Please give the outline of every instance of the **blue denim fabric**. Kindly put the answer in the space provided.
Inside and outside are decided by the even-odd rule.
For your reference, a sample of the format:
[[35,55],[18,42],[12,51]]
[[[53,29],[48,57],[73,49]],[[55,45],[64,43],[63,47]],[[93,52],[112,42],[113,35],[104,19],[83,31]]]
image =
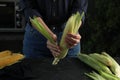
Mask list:
[[[23,43],[23,53],[25,54],[26,58],[30,58],[45,57],[52,57],[52,55],[48,48],[47,49],[46,45],[47,47],[46,42],[47,41],[45,37],[43,36],[35,29],[28,24],[27,24],[25,29],[25,33]],[[69,49],[69,51],[67,57],[76,57],[77,53],[81,52],[80,51],[80,43],[73,48]],[[58,42],[60,40],[62,33],[63,32],[58,32],[57,28],[56,30],[55,28],[53,31],[58,37]]]

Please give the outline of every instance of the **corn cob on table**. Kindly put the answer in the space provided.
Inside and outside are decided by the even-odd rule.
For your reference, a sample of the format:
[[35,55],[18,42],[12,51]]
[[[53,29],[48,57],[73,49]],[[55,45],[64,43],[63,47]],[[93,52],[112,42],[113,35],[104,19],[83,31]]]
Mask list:
[[[90,80],[90,78],[89,78],[83,74],[86,72],[89,72],[93,69],[91,68],[84,63],[77,59],[73,58],[66,58],[62,60],[59,64],[54,66],[55,65],[51,65],[51,63],[53,59],[51,58],[43,58],[41,59],[25,59],[20,62],[8,67],[3,68],[5,69],[0,70],[0,80],[12,80],[10,79],[15,80],[49,80],[47,79],[52,80]],[[120,58],[116,58],[119,63],[120,63]]]

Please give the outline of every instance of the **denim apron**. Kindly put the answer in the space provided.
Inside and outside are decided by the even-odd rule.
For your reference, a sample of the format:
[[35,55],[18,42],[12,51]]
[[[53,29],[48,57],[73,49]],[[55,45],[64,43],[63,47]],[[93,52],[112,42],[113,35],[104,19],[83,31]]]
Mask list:
[[[26,58],[31,58],[46,57],[53,57],[50,51],[47,47],[46,41],[48,40],[44,37],[44,36],[31,26],[29,25],[31,24],[27,24],[25,30],[24,38],[23,43],[23,54],[25,54]],[[76,57],[76,56],[80,51],[80,43],[74,47],[70,49],[69,49],[67,57]],[[52,31],[57,35],[58,41],[59,42],[61,38],[63,29],[64,29],[65,24],[61,26],[62,28],[62,30],[61,31],[53,26],[51,27],[53,27]]]

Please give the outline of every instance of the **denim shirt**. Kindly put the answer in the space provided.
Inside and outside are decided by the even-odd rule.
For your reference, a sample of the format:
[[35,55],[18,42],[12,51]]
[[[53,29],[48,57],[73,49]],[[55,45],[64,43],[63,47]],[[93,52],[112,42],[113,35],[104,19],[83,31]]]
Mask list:
[[[80,12],[80,13],[84,11],[86,14],[88,2],[87,0],[20,0],[20,5],[25,15],[26,21],[30,22],[29,21],[29,17],[38,16],[42,18],[45,22],[48,25],[52,25],[65,23],[70,16],[74,13],[78,11]],[[82,20],[84,23],[85,16],[84,16]]]

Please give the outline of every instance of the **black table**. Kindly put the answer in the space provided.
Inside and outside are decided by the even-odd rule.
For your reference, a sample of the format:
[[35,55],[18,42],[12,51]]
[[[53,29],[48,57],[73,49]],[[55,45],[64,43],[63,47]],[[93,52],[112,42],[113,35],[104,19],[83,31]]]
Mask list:
[[[60,61],[58,65],[53,66],[52,64],[51,66],[53,59],[51,58],[42,58],[40,59],[25,59],[20,62],[8,67],[3,68],[5,69],[0,70],[0,80],[89,80],[91,79],[87,77],[84,73],[90,72],[93,70],[85,64],[80,61],[79,59],[71,58],[67,58]],[[119,62],[120,62],[120,58],[114,58]]]

